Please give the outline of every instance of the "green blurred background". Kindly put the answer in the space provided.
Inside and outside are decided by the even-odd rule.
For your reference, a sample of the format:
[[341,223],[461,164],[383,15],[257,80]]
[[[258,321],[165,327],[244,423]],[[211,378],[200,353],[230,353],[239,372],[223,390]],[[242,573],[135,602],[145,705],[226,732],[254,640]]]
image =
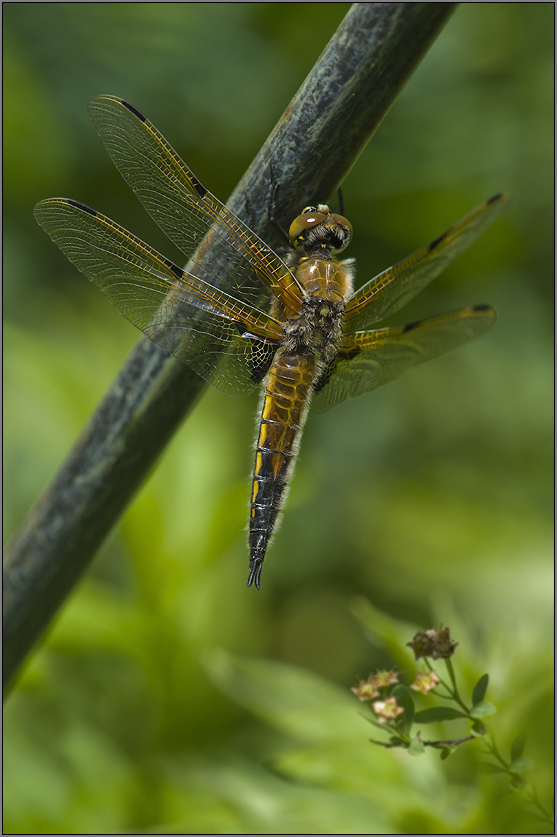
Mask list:
[[[481,775],[479,746],[468,747],[442,764],[433,752],[414,760],[374,747],[349,686],[376,666],[414,667],[403,649],[415,630],[447,623],[458,642],[464,690],[486,670],[492,677],[488,698],[500,707],[493,723],[503,752],[522,727],[530,732],[526,751],[539,765],[532,775],[545,802],[550,784],[552,623],[553,5],[537,3],[463,4],[452,17],[344,183],[345,213],[352,219],[359,283],[428,242],[484,199],[502,189],[512,192],[511,210],[394,321],[400,323],[474,303],[492,303],[500,320],[488,336],[379,390],[309,419],[282,526],[267,558],[261,594],[247,588],[246,520],[257,397],[236,400],[209,388],[24,670],[5,709],[5,831],[17,833],[550,833],[496,777]],[[226,199],[349,8],[347,4],[277,4],[5,4],[4,25],[5,538],[12,536],[64,457],[138,338],[138,334],[64,258],[33,220],[33,204],[48,196],[70,196],[103,211],[179,263],[184,260],[147,216],[115,170],[87,115],[87,101],[99,92],[120,95],[145,112],[213,193]]]

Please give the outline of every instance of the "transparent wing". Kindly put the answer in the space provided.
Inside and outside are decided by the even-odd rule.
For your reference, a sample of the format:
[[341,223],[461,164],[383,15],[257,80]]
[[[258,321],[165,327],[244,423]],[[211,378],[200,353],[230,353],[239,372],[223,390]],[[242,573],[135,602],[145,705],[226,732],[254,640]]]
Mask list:
[[400,327],[394,327],[355,333],[344,338],[338,355],[326,369],[311,403],[311,409],[316,412],[324,412],[346,399],[363,394],[391,381],[412,367],[437,357],[485,333],[495,322],[496,314],[493,308],[482,305],[467,308]]
[[482,232],[499,217],[506,207],[510,196],[506,193],[500,193],[481,204],[434,241],[378,275],[353,294],[347,303],[344,316],[346,333],[351,333],[365,329],[399,310],[436,277],[456,258],[477,239]]
[[[94,98],[89,105],[90,115],[117,168],[161,229],[197,267],[194,273],[204,280],[240,297],[256,307],[265,310],[271,293],[280,298],[293,311],[299,310],[304,292],[286,265],[264,242],[202,185],[152,123],[130,104],[114,96],[105,95]],[[208,254],[204,245],[202,254],[196,251],[209,232],[219,243]]]
[[100,288],[121,313],[162,348],[187,364],[205,379],[229,394],[242,395],[252,391],[268,369],[283,334],[283,325],[266,314],[187,273],[108,218],[79,203],[60,198],[53,198],[38,203],[34,213],[38,222],[73,264]]

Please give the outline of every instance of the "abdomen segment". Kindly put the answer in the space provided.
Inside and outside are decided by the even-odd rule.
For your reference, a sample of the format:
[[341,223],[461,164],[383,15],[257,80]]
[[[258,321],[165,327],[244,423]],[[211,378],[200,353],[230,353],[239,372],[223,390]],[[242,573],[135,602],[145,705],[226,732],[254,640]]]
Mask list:
[[277,519],[285,497],[285,491],[292,471],[302,429],[311,397],[312,386],[318,370],[318,362],[311,356],[279,354],[270,371],[266,386],[257,441],[250,511],[250,528],[249,535],[250,557],[248,587],[254,583],[259,590],[262,565],[269,542],[277,523]]

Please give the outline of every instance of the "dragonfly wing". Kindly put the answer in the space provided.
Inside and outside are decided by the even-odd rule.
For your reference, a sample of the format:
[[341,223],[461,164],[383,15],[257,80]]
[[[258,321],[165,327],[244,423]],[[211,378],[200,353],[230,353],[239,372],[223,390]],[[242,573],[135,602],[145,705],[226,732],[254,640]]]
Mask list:
[[325,370],[316,388],[310,408],[316,412],[324,412],[346,399],[363,394],[389,382],[414,366],[437,357],[483,334],[493,325],[496,319],[496,312],[489,306],[481,305],[463,309],[403,326],[379,329],[346,336],[336,357]]
[[[153,218],[165,233],[198,267],[196,274],[209,283],[218,285],[234,295],[239,295],[255,307],[266,309],[271,292],[282,299],[291,310],[299,310],[304,291],[282,260],[251,230],[202,185],[152,123],[130,104],[116,97],[105,95],[94,98],[89,105],[90,115],[117,168]],[[198,249],[208,233],[218,240],[218,246],[208,252],[205,243],[200,253]]]
[[501,215],[510,199],[508,193],[500,193],[481,204],[434,241],[380,274],[362,287],[347,301],[344,318],[349,333],[365,329],[399,310],[436,277],[457,257],[477,239],[481,233]]
[[100,288],[121,313],[162,348],[187,364],[205,379],[229,394],[242,395],[253,390],[268,368],[283,334],[283,326],[268,315],[187,273],[108,218],[79,203],[60,198],[41,201],[35,208],[36,219],[73,264]]

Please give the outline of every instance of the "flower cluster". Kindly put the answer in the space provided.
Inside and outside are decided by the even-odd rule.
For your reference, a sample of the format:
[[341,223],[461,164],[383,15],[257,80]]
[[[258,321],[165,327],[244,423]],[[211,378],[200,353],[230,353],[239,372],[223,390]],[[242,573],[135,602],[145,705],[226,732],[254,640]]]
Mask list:
[[458,643],[451,641],[450,636],[450,628],[441,629],[432,628],[424,632],[419,632],[415,634],[413,641],[407,644],[414,652],[416,660],[422,657],[430,657],[434,659],[448,658],[453,655]]
[[393,670],[382,670],[370,675],[366,680],[360,679],[358,686],[352,687],[351,691],[357,696],[360,701],[371,701],[375,698],[381,696],[381,689],[384,695],[381,700],[373,701],[371,705],[379,724],[384,724],[394,720],[405,711],[397,703],[396,696],[387,697],[386,691],[388,687],[399,683],[398,674]]
[[404,712],[404,709],[397,704],[396,697],[393,696],[380,701],[374,701],[371,705],[380,725],[393,721]]
[[[490,675],[484,673],[476,683],[468,700],[460,692],[452,657],[458,644],[451,640],[449,628],[432,628],[415,634],[408,646],[413,650],[416,659],[423,657],[425,672],[417,672],[414,681],[409,688],[399,682],[399,676],[395,670],[382,670],[370,675],[366,680],[360,679],[358,685],[351,690],[360,701],[368,703],[373,716],[366,719],[389,736],[386,740],[369,739],[374,744],[386,748],[404,748],[411,756],[421,756],[430,748],[440,750],[441,759],[446,759],[462,744],[481,740],[484,753],[492,758],[485,766],[494,772],[508,775],[511,790],[524,790],[528,802],[533,805],[539,818],[553,827],[552,812],[541,803],[534,787],[521,775],[535,766],[534,761],[523,753],[526,736],[524,732],[519,732],[510,747],[509,757],[505,756],[496,745],[494,734],[490,732],[483,719],[497,711],[496,707],[485,699]],[[422,736],[420,726],[454,721],[470,723],[469,733],[458,737],[427,739]],[[420,710],[416,706],[411,690],[456,704],[452,706],[442,703]],[[427,658],[444,660],[448,676],[441,678]]]
[[416,681],[409,687],[412,689],[420,692],[425,695],[434,690],[441,682],[439,676],[433,670],[426,673],[418,672],[416,674]]
[[390,671],[382,670],[368,676],[366,680],[360,679],[358,686],[351,688],[351,691],[357,696],[360,701],[368,701],[380,695],[380,689],[399,682],[397,673],[393,670]]

